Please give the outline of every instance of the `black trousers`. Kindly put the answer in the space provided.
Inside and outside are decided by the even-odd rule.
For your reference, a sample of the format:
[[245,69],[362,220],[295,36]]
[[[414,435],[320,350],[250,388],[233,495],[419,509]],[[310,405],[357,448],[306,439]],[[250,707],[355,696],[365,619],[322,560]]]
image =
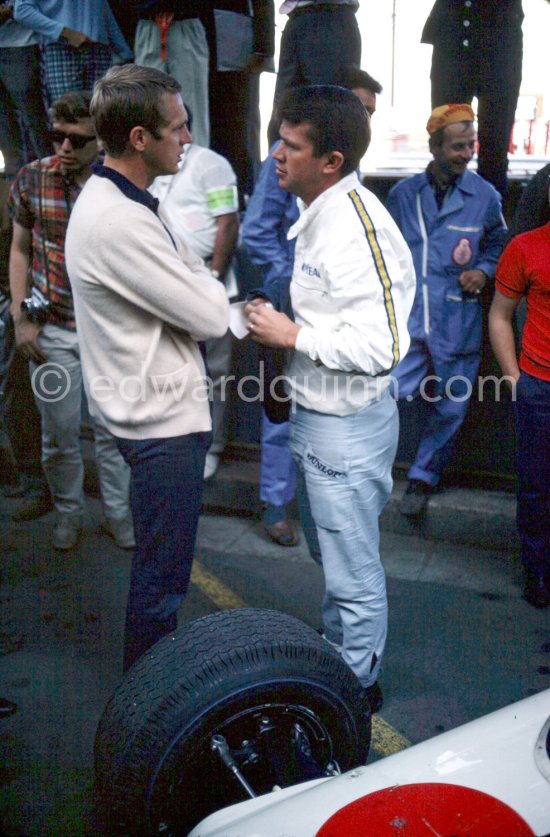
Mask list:
[[29,362],[16,349],[13,323],[11,318],[6,318],[4,339],[0,345],[0,387],[3,392],[3,408],[5,427],[19,472],[31,477],[41,477],[43,473],[41,461],[41,421],[34,397],[29,374]]
[[209,80],[210,114],[210,148],[229,160],[237,176],[241,209],[244,209],[243,196],[252,193],[254,182],[254,173],[259,161],[254,162],[249,140],[249,116],[252,94],[258,96],[258,87],[251,85],[252,76],[245,72],[230,71],[220,72],[211,68]]
[[[347,71],[351,68],[359,68],[361,59],[361,37],[353,7],[349,6],[322,6],[322,5],[291,14],[282,32],[278,72],[274,98],[274,109],[280,101],[284,92],[291,87],[314,84],[341,84],[345,82]],[[268,130],[269,146],[278,138],[278,124],[273,116]]]
[[478,138],[479,142],[478,173],[494,185],[504,198],[507,193],[507,155],[521,81],[522,63],[522,29],[514,24],[510,28],[469,38],[470,46],[464,47],[461,39],[449,36],[438,39],[433,48],[431,75],[432,108],[449,103],[470,103],[475,96],[478,101]]

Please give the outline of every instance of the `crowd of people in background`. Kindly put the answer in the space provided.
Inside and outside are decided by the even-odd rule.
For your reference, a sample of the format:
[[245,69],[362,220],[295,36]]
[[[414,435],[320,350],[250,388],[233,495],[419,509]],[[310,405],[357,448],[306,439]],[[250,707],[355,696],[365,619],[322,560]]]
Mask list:
[[[437,376],[426,422],[400,510],[411,519],[421,519],[450,459],[470,400],[461,390],[478,376],[482,337],[482,309],[495,277],[497,292],[489,315],[495,356],[518,399],[519,492],[518,515],[526,601],[541,609],[550,603],[550,357],[547,302],[550,285],[550,164],[527,185],[515,215],[503,218],[508,205],[507,152],[521,80],[522,1],[436,0],[421,37],[432,45],[432,112],[426,125],[432,158],[426,170],[393,186],[384,209],[357,180],[360,157],[340,147],[359,125],[329,131],[316,125],[323,102],[336,120],[346,109],[363,113],[368,133],[382,85],[362,69],[356,0],[285,0],[278,9],[284,23],[278,67],[274,65],[276,8],[273,0],[4,0],[0,5],[0,149],[3,155],[0,287],[0,424],[4,496],[20,498],[11,519],[23,523],[55,510],[53,547],[72,550],[81,534],[84,506],[80,428],[84,419],[93,427],[106,533],[122,548],[135,549],[125,635],[124,668],[175,625],[176,613],[187,588],[204,480],[215,477],[227,439],[225,379],[232,374],[234,339],[228,327],[228,303],[242,296],[235,254],[241,246],[262,272],[264,286],[251,293],[247,311],[259,358],[273,376],[342,375],[391,376],[394,399],[377,401],[380,416],[369,415],[389,436],[360,454],[370,460],[384,447],[383,478],[365,503],[339,486],[332,496],[319,476],[338,468],[348,438],[366,443],[365,433],[354,423],[372,394],[315,408],[313,398],[297,386],[292,424],[284,406],[266,402],[262,416],[260,500],[265,531],[275,543],[291,548],[299,539],[287,509],[298,487],[303,526],[312,556],[322,564],[328,588],[323,608],[325,638],[338,647],[367,690],[376,687],[385,638],[385,589],[376,540],[377,519],[389,493],[396,440],[394,400],[419,397],[429,376]],[[212,384],[212,437],[208,411],[173,404],[155,418],[125,414],[121,403],[111,413],[89,394],[90,368],[101,375],[110,363],[130,365],[151,339],[162,356],[161,370],[173,351],[200,373],[204,356]],[[327,252],[328,227],[314,233],[323,193],[345,193],[355,202],[351,217],[345,200],[335,202],[342,272]],[[268,158],[260,164],[259,75],[277,69]],[[67,397],[51,403],[37,392],[40,368],[48,361],[66,369]],[[371,291],[342,289],[344,264],[351,283],[353,252],[364,235],[357,262],[373,263],[379,287]],[[377,349],[354,343],[363,311],[380,305],[375,327],[391,325]],[[328,521],[355,502],[370,512],[349,538],[336,536]],[[344,569],[356,560],[356,544],[371,575],[361,592]],[[513,317],[522,298],[527,298],[527,315],[519,366]],[[310,303],[316,280],[325,281],[333,309]],[[115,317],[132,319],[131,342],[114,334]],[[124,230],[107,227],[106,216],[124,211]],[[345,342],[337,345],[326,338],[327,321]],[[318,456],[330,437],[335,462]],[[382,704],[380,691],[371,695],[373,712]],[[177,304],[179,282],[185,285],[182,311]],[[297,149],[311,162],[306,176]],[[477,174],[470,168],[479,141]],[[89,396],[83,398],[82,366]],[[135,430],[143,420],[149,434]]]

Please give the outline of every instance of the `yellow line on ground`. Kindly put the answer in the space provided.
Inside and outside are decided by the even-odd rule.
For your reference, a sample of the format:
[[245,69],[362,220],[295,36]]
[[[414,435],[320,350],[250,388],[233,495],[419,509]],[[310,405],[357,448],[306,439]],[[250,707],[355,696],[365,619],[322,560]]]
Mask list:
[[411,746],[411,742],[403,736],[379,715],[375,715],[372,719],[371,748],[378,754],[385,757],[398,752]]
[[195,561],[193,565],[191,577],[191,582],[220,609],[227,609],[244,608],[248,606],[241,598],[225,585],[215,576],[205,569],[202,565]]
[[[192,570],[191,581],[211,602],[221,609],[231,609],[248,607],[247,603],[236,594],[215,576],[207,570],[198,562],[194,561]],[[381,756],[387,756],[407,748],[412,744],[388,723],[377,714],[372,720],[372,730],[371,747]]]

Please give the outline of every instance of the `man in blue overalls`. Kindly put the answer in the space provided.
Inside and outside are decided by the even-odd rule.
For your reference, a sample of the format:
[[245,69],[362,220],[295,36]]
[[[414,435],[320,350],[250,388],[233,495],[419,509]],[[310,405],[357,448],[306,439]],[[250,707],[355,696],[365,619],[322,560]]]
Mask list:
[[428,419],[424,426],[414,462],[408,473],[409,484],[401,505],[402,514],[414,517],[421,515],[452,453],[454,440],[465,417],[480,363],[482,330],[482,312],[479,296],[487,281],[491,280],[504,242],[507,227],[502,216],[500,195],[491,185],[466,167],[473,157],[475,144],[474,114],[469,104],[448,104],[434,109],[427,124],[430,151],[433,157],[425,172],[400,181],[390,191],[387,204],[412,252],[417,276],[416,296],[408,324],[411,340],[410,350],[393,372],[395,398],[410,400],[419,395],[428,402]]

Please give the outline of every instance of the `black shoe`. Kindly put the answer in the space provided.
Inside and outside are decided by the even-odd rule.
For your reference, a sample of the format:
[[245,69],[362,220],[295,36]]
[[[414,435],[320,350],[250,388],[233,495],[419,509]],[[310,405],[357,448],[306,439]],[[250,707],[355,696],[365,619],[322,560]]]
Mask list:
[[3,496],[7,499],[17,498],[25,496],[26,491],[25,484],[19,477],[17,480],[11,483],[4,485],[2,489]]
[[48,513],[53,507],[53,503],[50,492],[48,488],[44,488],[38,492],[28,494],[18,507],[11,513],[11,519],[16,522],[30,521],[38,518]]
[[425,512],[429,499],[433,492],[433,487],[427,483],[420,480],[411,479],[400,504],[400,511],[403,515],[411,517],[418,517]]
[[368,687],[366,687],[366,691],[370,706],[371,714],[375,714],[382,708],[384,700],[382,690],[376,681],[375,683]]
[[17,708],[16,704],[4,698],[0,698],[0,719],[8,717],[16,712]]
[[547,607],[550,603],[550,590],[544,578],[538,576],[534,573],[528,570],[524,570],[523,598],[534,607],[542,609]]

